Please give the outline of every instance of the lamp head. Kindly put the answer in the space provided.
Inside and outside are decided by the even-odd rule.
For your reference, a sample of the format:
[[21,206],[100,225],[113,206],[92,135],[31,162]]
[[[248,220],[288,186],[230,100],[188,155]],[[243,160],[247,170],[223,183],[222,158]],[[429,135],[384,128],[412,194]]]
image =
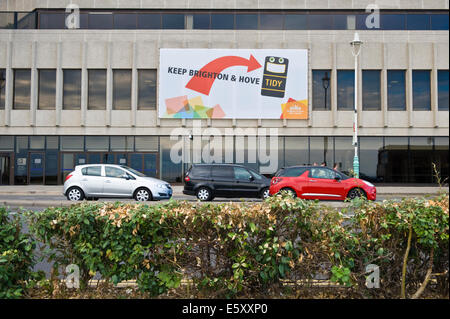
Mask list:
[[326,89],[330,88],[329,87],[330,82],[330,78],[328,76],[328,72],[325,72],[325,75],[322,79],[323,88]]
[[354,35],[354,37],[353,41],[350,42],[350,44],[352,47],[352,53],[354,56],[358,56],[360,52],[361,48],[361,47],[363,43],[360,39],[359,36],[360,35],[356,32]]

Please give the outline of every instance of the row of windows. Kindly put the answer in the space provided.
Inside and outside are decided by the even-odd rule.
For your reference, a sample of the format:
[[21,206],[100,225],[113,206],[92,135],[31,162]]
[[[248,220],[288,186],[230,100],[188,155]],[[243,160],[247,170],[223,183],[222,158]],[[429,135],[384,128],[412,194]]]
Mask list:
[[[87,73],[88,77],[88,109],[93,110],[102,110],[106,109],[107,84],[107,71],[103,69],[89,69]],[[131,110],[132,83],[132,70],[124,69],[113,69],[113,109],[118,110]],[[63,97],[62,108],[68,110],[75,110],[81,108],[82,75],[82,71],[78,69],[63,69]],[[137,108],[143,110],[156,109],[156,70],[152,69],[141,69],[137,71],[138,83],[138,91]],[[38,109],[55,109],[56,87],[56,69],[38,69]],[[14,78],[13,82],[13,109],[30,109],[31,82],[31,69],[13,69]],[[0,82],[1,86],[0,101],[0,109],[5,108],[4,90],[5,88],[5,70],[0,69]]]
[[[395,111],[401,111],[406,110],[406,70],[387,70],[387,100],[388,110]],[[362,70],[362,110],[381,110],[381,70]],[[125,69],[113,69],[113,110],[131,110],[132,71]],[[102,110],[106,109],[107,70],[89,69],[88,74],[88,110]],[[431,110],[431,70],[412,70],[413,110]],[[313,91],[312,104],[314,110],[331,110],[331,70],[312,70]],[[81,70],[65,69],[63,73],[63,109],[81,109],[81,91],[82,81]],[[138,109],[156,109],[156,70],[138,70]],[[38,73],[38,109],[55,109],[56,83],[56,70],[40,69]],[[354,110],[354,70],[337,70],[337,110]],[[13,109],[30,109],[30,92],[31,70],[14,69],[14,88]],[[437,79],[438,101],[438,110],[444,111],[449,109],[449,70],[438,70]],[[0,93],[0,109],[4,109],[5,105],[4,93],[5,87],[4,75],[5,71],[0,69],[1,88]]]
[[[355,11],[344,13],[333,11],[316,10],[312,11],[283,11],[277,10],[260,12],[255,10],[235,11],[191,11],[187,12],[173,11],[118,11],[114,10],[102,11],[91,11],[81,10],[80,19],[80,29],[191,29],[280,30],[369,30],[374,28],[371,24],[366,22],[369,14],[359,11]],[[436,12],[416,11],[412,12],[398,11],[381,11],[380,24],[374,29],[389,30],[449,30],[448,12]],[[18,16],[13,13],[0,13],[0,28],[66,29],[65,23],[67,15],[64,11],[55,11],[39,10],[26,15]]]
[[[362,70],[362,110],[382,110],[381,96],[382,92],[381,75],[381,70]],[[406,97],[407,91],[405,70],[387,70],[387,109],[391,111],[402,111],[406,110]],[[412,76],[413,110],[431,110],[431,71],[427,70],[412,70]],[[331,83],[332,75],[331,70],[312,70],[313,84],[313,94],[312,101],[313,109],[318,110],[331,110]],[[337,70],[337,106],[338,110],[350,110],[354,109],[354,70]],[[449,110],[449,70],[438,70],[437,74],[438,110],[442,111]]]

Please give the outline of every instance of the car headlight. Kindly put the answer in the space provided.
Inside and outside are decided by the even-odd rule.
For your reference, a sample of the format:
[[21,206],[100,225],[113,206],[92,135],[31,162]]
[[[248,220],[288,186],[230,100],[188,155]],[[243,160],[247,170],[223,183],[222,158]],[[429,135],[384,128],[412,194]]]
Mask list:
[[370,187],[374,187],[374,184],[371,183],[367,181],[363,180],[362,180],[366,185]]
[[166,184],[157,184],[157,188],[162,189],[167,189],[167,188]]

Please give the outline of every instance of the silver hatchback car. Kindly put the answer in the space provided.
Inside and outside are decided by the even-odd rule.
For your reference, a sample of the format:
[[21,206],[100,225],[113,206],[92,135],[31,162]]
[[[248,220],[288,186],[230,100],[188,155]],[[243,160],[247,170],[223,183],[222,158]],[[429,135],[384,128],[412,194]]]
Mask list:
[[74,171],[67,175],[64,184],[64,194],[68,200],[75,201],[86,199],[97,199],[101,197],[117,198],[133,198],[138,201],[169,199],[172,197],[173,192],[169,183],[155,178],[149,177],[129,167],[121,165],[102,164],[77,165]]

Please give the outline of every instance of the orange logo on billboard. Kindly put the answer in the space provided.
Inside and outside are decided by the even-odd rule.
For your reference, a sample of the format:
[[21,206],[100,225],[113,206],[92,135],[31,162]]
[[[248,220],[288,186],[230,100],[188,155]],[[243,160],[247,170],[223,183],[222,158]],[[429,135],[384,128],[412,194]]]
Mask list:
[[282,112],[280,119],[308,119],[308,100],[295,100],[291,98],[290,98],[287,103],[281,104]]

